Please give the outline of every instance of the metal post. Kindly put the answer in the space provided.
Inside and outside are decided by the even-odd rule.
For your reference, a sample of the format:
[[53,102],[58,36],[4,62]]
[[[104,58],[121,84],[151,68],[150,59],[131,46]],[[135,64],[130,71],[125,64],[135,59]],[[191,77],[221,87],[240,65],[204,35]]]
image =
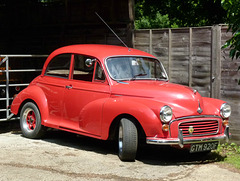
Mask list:
[[6,119],[9,115],[9,109],[8,111],[9,103],[9,57],[5,57],[7,58],[6,63],[6,110],[7,108],[6,113]]

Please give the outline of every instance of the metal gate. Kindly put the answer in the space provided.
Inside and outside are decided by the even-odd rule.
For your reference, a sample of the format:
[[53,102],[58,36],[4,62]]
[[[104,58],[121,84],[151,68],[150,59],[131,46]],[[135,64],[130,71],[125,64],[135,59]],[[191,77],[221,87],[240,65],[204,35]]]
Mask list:
[[29,84],[32,80],[33,79],[40,74],[47,55],[0,55],[0,121],[5,121],[9,120],[20,119],[17,117],[13,117],[13,114],[10,113],[10,106],[14,96],[15,95],[27,86],[29,85]]

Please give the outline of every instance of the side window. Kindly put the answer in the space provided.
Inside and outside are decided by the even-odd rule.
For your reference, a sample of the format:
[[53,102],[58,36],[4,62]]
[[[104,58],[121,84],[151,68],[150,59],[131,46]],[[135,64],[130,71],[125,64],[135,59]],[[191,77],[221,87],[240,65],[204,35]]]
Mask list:
[[92,81],[93,75],[93,73],[95,61],[92,62],[92,64],[87,66],[86,63],[86,61],[93,60],[95,59],[92,57],[85,56],[81,55],[74,55],[74,64],[73,79],[76,80],[88,81]]
[[68,78],[70,70],[71,54],[60,54],[53,58],[49,63],[46,70],[45,75],[48,75],[57,77]]
[[99,82],[105,82],[105,75],[103,70],[98,62],[96,64],[96,68],[95,72],[94,81]]

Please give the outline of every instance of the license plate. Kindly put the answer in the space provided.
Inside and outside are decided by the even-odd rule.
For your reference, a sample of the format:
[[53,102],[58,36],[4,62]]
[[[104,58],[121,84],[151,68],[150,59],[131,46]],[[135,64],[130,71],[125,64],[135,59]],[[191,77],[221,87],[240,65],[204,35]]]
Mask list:
[[218,143],[220,142],[216,141],[214,142],[209,142],[201,143],[191,144],[190,153],[201,152],[213,150],[217,149]]

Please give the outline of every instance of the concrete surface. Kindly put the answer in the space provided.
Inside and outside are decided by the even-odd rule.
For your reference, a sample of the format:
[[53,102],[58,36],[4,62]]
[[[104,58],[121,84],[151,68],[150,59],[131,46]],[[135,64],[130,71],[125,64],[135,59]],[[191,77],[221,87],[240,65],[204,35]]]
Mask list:
[[238,170],[230,169],[221,164],[214,161],[214,159],[207,156],[191,155],[185,151],[181,151],[171,148],[172,149],[155,146],[145,146],[140,148],[135,162],[124,162],[120,161],[117,155],[115,143],[111,142],[102,141],[60,131],[50,131],[45,138],[36,140],[29,139],[22,137],[21,132],[17,130],[13,131],[6,130],[0,132],[0,181],[10,180],[14,181],[21,180],[27,181],[38,180],[88,180],[92,181],[99,180],[152,180],[169,181],[173,180],[188,181],[199,180],[224,181],[230,179],[233,181],[240,179],[240,173]]

